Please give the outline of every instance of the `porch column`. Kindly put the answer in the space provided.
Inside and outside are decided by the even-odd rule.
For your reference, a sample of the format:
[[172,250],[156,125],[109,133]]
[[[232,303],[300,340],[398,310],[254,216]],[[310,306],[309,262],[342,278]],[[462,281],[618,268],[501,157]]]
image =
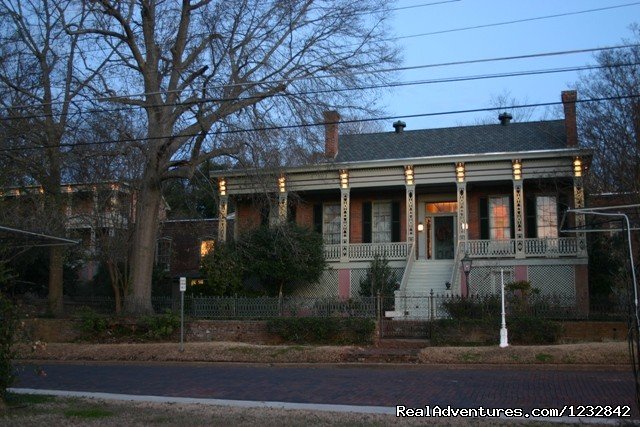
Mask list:
[[[575,209],[584,208],[584,197],[583,180],[582,176],[577,174],[574,177],[574,184],[573,188],[574,192],[574,205]],[[576,234],[578,247],[578,251],[577,255],[580,257],[587,257],[586,233],[582,231]],[[575,227],[579,230],[584,228],[585,224],[585,215],[581,213],[576,213],[575,218]]]
[[348,188],[344,189],[344,187],[341,191],[341,223],[340,227],[341,231],[341,253],[340,262],[349,262],[349,234],[350,230],[349,226],[350,218],[350,192]]
[[523,185],[523,180],[513,180],[513,199],[515,238],[515,258],[525,258],[525,233],[524,235],[525,214],[523,200],[524,200]]
[[218,207],[218,242],[226,242],[227,224],[228,198],[226,187],[226,179],[223,176],[218,179],[219,204]]
[[288,205],[288,192],[280,192],[278,199],[278,218],[279,224],[285,224],[287,219]]
[[415,242],[415,185],[406,185],[406,240],[409,247]]
[[219,200],[218,213],[218,242],[226,242],[227,226],[228,199],[228,196],[224,196],[220,196]]
[[468,238],[468,229],[467,206],[467,199],[466,182],[457,182],[457,211],[458,219],[458,242],[464,242],[466,247],[466,242]]
[[350,239],[349,235],[350,231],[350,200],[349,177],[348,170],[340,170],[339,174],[339,178],[341,193],[341,202],[340,243],[341,246],[340,251],[340,262],[349,262],[349,243]]

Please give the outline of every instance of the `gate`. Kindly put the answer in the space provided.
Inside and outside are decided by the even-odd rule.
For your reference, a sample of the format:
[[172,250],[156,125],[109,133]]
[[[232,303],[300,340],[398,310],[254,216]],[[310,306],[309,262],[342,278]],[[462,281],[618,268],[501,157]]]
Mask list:
[[380,296],[380,307],[382,308],[379,319],[380,331],[380,338],[400,338],[429,339],[431,336],[430,321],[434,319],[437,311],[437,303],[433,293],[429,294],[425,294],[385,296]]

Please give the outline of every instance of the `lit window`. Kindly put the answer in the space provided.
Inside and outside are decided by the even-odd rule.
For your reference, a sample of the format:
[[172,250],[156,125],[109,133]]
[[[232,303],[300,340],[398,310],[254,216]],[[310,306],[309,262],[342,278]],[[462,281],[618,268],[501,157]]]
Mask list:
[[378,243],[391,242],[392,234],[392,208],[390,202],[382,202],[376,203],[375,201],[372,205],[372,243]]
[[558,238],[558,225],[557,202],[555,196],[538,196],[536,199],[536,214],[537,234],[538,238]]
[[323,238],[325,244],[340,244],[340,204],[323,204]]
[[490,197],[489,202],[490,238],[494,240],[502,240],[511,238],[509,206],[510,205],[508,196],[503,196],[499,197]]
[[426,203],[426,209],[428,213],[457,213],[457,202],[437,202],[433,203]]
[[200,254],[201,258],[204,257],[213,251],[215,246],[215,240],[211,239],[202,239],[200,245]]

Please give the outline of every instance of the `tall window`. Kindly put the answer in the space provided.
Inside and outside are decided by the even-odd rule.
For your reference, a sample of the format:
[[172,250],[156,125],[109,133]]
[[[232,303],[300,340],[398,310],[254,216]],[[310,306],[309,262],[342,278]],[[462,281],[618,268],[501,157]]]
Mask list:
[[536,213],[537,235],[538,238],[558,238],[558,221],[557,202],[555,196],[536,196]]
[[501,196],[499,197],[493,197],[489,198],[489,212],[490,234],[490,238],[494,240],[511,239],[510,218],[510,205],[508,196]]
[[372,205],[372,243],[378,243],[391,242],[392,238],[392,207],[390,202],[374,202]]
[[325,245],[326,244],[340,244],[340,204],[323,204],[323,223],[322,232]]
[[171,265],[171,254],[172,238],[164,237],[157,240],[156,257],[156,264],[161,271],[170,271]]

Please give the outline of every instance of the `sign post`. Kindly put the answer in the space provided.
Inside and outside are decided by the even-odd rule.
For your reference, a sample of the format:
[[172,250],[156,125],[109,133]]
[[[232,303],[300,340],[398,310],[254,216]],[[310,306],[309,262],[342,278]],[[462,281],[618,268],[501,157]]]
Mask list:
[[180,346],[179,351],[182,352],[184,351],[184,293],[186,290],[186,277],[180,277],[180,283],[181,305],[181,325],[180,342]]

